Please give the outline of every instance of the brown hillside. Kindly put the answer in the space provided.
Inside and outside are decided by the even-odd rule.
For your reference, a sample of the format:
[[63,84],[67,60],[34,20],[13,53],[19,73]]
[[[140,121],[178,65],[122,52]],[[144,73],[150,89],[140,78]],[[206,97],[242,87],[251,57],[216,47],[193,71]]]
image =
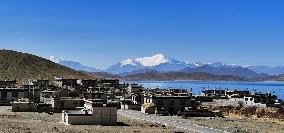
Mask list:
[[74,70],[55,63],[46,59],[33,55],[25,53],[18,52],[10,50],[0,50],[0,80],[11,80],[16,79],[20,85],[24,82],[27,82],[28,79],[47,79],[52,80],[56,77],[55,76],[59,77],[70,78],[89,78],[91,77],[80,72]]

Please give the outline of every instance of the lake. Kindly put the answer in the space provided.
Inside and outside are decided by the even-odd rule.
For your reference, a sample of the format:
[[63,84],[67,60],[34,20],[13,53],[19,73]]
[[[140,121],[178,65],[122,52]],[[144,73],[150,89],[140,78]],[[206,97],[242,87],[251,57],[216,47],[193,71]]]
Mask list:
[[231,81],[233,82],[224,81],[212,82],[192,81],[128,81],[126,82],[133,83],[137,83],[142,85],[146,88],[155,88],[174,89],[178,88],[187,89],[192,89],[193,94],[201,94],[203,88],[208,88],[212,89],[219,88],[233,90],[248,90],[258,92],[267,93],[271,93],[281,99],[284,99],[284,82],[237,82]]

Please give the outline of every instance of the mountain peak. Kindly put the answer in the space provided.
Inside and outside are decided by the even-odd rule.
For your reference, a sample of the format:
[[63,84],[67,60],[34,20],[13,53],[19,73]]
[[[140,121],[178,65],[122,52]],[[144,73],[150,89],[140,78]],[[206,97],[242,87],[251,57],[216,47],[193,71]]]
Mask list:
[[64,61],[66,60],[62,57],[51,56],[50,59],[50,61],[57,63],[61,63],[59,62]]
[[130,65],[135,65],[136,66],[135,60],[133,59],[127,59],[125,60],[124,60],[120,62],[121,66]]
[[137,58],[135,61],[139,62],[142,66],[151,67],[159,65],[165,63],[170,62],[170,59],[163,54],[156,54],[156,55],[149,57]]
[[132,58],[126,59],[120,62],[120,66],[131,65],[136,66],[151,67],[159,65],[165,63],[170,62],[171,59],[166,56],[163,54],[157,54],[152,56],[146,57],[144,57],[133,59]]
[[221,62],[214,62],[212,63],[208,63],[207,65],[215,67],[220,67],[226,65]]
[[49,60],[55,63],[60,64],[67,67],[71,68],[75,70],[80,70],[90,72],[97,72],[101,70],[95,68],[83,65],[81,63],[73,61],[67,60],[62,57],[51,56]]
[[157,54],[155,55],[146,57],[134,58],[130,58],[122,61],[116,64],[111,66],[107,69],[105,70],[108,72],[118,74],[123,73],[127,73],[133,71],[142,71],[147,69],[147,70],[164,71],[177,71],[187,67],[187,64],[184,62],[168,57],[163,54]]

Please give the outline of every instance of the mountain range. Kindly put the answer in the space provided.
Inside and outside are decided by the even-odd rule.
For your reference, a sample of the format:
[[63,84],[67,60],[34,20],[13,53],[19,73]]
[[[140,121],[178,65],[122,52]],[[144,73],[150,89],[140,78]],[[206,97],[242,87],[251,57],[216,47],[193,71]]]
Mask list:
[[124,76],[131,75],[155,72],[162,73],[172,72],[193,73],[206,73],[214,75],[229,75],[253,79],[258,78],[266,79],[271,76],[276,76],[284,73],[284,66],[244,66],[233,64],[224,64],[220,62],[208,63],[202,63],[198,62],[194,63],[186,61],[182,61],[166,56],[163,54],[157,54],[152,56],[147,57],[133,58],[126,59],[119,62],[115,64],[104,70],[100,70],[95,68],[83,65],[79,62],[71,61],[66,60],[61,57],[60,58],[52,56],[50,59],[54,62],[68,67],[77,70],[89,72],[102,72],[111,74]]
[[[45,79],[54,80],[54,77],[75,78],[81,79],[106,78],[120,78],[123,80],[203,80],[207,81],[218,80],[243,81],[284,81],[284,74],[276,75],[271,76],[267,74],[260,74],[250,70],[248,66],[244,67],[235,65],[226,65],[219,62],[203,64],[199,63],[191,63],[179,61],[165,56],[161,54],[154,56],[134,59],[120,62],[112,67],[119,65],[118,66],[122,73],[114,74],[107,72],[83,65],[78,62],[70,61],[60,58],[53,57],[49,60],[35,55],[9,50],[0,50],[0,80],[17,80],[19,84],[25,83],[30,79]],[[125,66],[132,67],[133,71],[125,70]],[[114,70],[110,68],[107,70]]]
[[155,70],[161,72],[178,71],[187,67],[193,66],[191,67],[197,67],[197,66],[192,64],[177,60],[174,59],[166,56],[162,54],[158,54],[150,57],[146,57],[133,59],[127,59],[120,62],[116,64],[111,66],[104,71],[115,74],[122,74],[129,73],[134,71],[145,70],[147,69],[151,71],[151,70]]
[[62,57],[59,57],[51,56],[50,59],[52,62],[63,65],[64,66],[71,68],[78,71],[96,72],[99,72],[100,70],[93,67],[86,66],[81,64],[81,63],[73,61],[71,61],[67,60]]

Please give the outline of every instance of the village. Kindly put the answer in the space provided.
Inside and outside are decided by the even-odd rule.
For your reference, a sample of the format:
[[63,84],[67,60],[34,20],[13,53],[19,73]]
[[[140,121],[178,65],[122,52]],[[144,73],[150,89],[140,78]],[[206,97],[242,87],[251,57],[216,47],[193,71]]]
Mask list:
[[[268,116],[262,113],[272,114],[269,112],[262,112],[265,110],[283,110],[283,103],[274,95],[256,92],[221,89],[212,89],[208,88],[203,90],[201,94],[192,94],[191,89],[171,89],[149,88],[145,88],[141,85],[133,83],[131,84],[122,82],[118,79],[90,79],[86,80],[82,79],[65,79],[56,77],[52,82],[48,80],[29,80],[27,85],[18,85],[16,80],[8,81],[0,81],[0,106],[11,106],[11,112],[33,112],[46,113],[50,115],[60,114],[61,118],[60,122],[66,125],[91,125],[114,126],[118,126],[118,115],[122,115],[128,119],[135,119],[152,123],[159,124],[165,127],[172,126],[176,128],[188,131],[207,132],[213,131],[220,132],[223,130],[212,130],[205,125],[203,129],[196,125],[187,124],[189,125],[176,124],[159,121],[161,119],[171,117],[177,117],[184,120],[195,117],[214,118],[222,118],[227,115],[241,109],[242,115],[249,116],[250,113],[255,112],[252,116],[261,117]],[[282,119],[283,113],[278,115],[276,114],[270,117]],[[143,119],[151,116],[153,118],[157,116],[157,120]],[[250,109],[247,113],[241,108]],[[262,116],[256,111],[261,109]],[[131,113],[133,114],[137,113],[135,117],[131,117]],[[141,114],[141,119],[137,118]]]

